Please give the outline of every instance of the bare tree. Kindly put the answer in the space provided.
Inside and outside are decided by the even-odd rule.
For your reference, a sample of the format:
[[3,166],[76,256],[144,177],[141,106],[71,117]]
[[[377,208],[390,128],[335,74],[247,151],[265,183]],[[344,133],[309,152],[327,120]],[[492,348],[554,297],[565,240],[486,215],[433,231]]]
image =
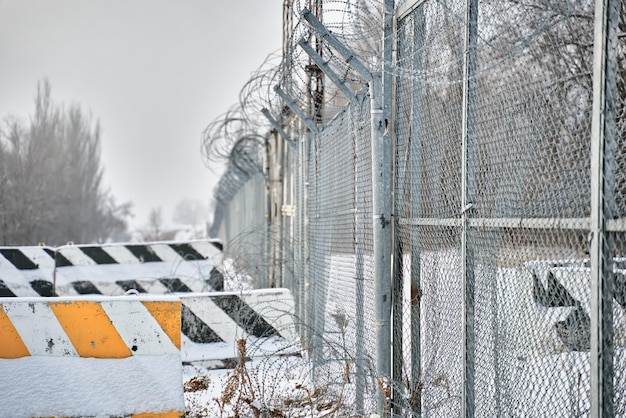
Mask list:
[[157,241],[163,239],[162,235],[164,230],[162,211],[161,207],[157,207],[152,209],[149,214],[148,219],[148,224],[147,228],[143,233],[145,241]]
[[130,204],[117,205],[109,192],[104,189],[102,183],[103,169],[100,162],[100,126],[75,103],[66,109],[63,105],[54,104],[51,97],[51,86],[47,79],[38,83],[35,101],[35,111],[28,124],[16,119],[6,119],[0,131],[0,192],[0,222],[2,227],[1,244],[6,245],[33,245],[39,242],[56,245],[71,241],[78,243],[105,241],[113,234],[126,229],[126,217],[130,215]]

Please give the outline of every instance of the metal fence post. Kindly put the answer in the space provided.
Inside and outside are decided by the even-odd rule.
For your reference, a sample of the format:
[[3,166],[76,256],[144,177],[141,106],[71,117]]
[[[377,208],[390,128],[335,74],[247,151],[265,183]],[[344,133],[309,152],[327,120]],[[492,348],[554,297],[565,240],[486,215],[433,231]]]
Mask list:
[[[380,277],[383,286],[387,283],[384,290],[388,291],[390,299],[385,306],[384,294],[381,314],[386,315],[389,322],[386,332],[387,338],[391,340],[391,309],[394,297],[392,293],[392,282],[393,228],[392,215],[393,217],[392,176],[393,167],[392,160],[392,127],[393,120],[392,116],[393,104],[392,106],[394,88],[391,67],[394,61],[395,33],[394,21],[395,13],[395,0],[383,0],[383,63],[382,72],[382,115],[384,126],[382,133],[381,153],[379,161],[383,171],[378,178],[382,183],[380,192],[384,193],[380,198],[381,209],[385,210],[380,212],[375,210],[373,214],[381,213],[388,218],[388,226],[382,235],[380,246],[386,256],[386,263]],[[393,378],[399,378],[398,382],[392,382],[393,386],[392,396],[398,396],[398,391],[402,383],[402,369],[392,373]],[[395,343],[389,341],[389,351],[393,344],[398,346],[399,355],[402,356],[402,337]],[[401,307],[396,315],[400,318],[399,323],[401,327],[402,319],[402,302],[400,299],[396,305]],[[391,375],[391,364],[401,365],[400,359],[394,360],[389,356],[389,371]],[[397,335],[402,335],[402,328],[398,330]],[[402,294],[402,285],[398,295]],[[376,201],[376,193],[374,193],[374,201]],[[375,165],[372,172],[376,172]]]
[[304,186],[303,207],[303,233],[302,238],[304,274],[303,305],[303,316],[305,327],[305,337],[306,347],[310,353],[313,336],[314,316],[313,314],[314,291],[311,274],[311,270],[309,267],[309,241],[310,231],[309,210],[309,188],[311,183],[310,178],[311,173],[310,171],[309,160],[312,134],[309,132],[305,132],[303,140],[303,167],[303,182]]
[[[326,279],[323,269],[319,268],[320,260],[323,256],[320,252],[319,243],[315,243],[312,250],[314,262],[313,269],[309,269],[310,299],[309,307],[311,311],[310,315],[309,324],[311,332],[311,350],[312,355],[311,376],[312,381],[317,383],[318,370],[322,364],[324,359],[324,339],[325,320],[324,313],[325,309],[324,290],[324,282]],[[319,238],[321,232],[319,223],[320,203],[320,163],[318,159],[320,144],[320,137],[311,135],[310,138],[311,143],[309,155],[313,157],[313,171],[310,175],[310,189],[314,194],[314,198],[310,203],[311,215],[315,220],[312,227],[310,222],[309,236],[314,240]]]
[[[297,327],[301,340],[303,336],[302,329],[302,322],[304,318],[302,314],[302,289],[304,285],[303,249],[302,230],[302,220],[303,214],[302,199],[303,193],[302,188],[304,184],[302,180],[302,140],[296,142],[296,149],[295,162],[292,168],[295,179],[296,186],[295,207],[295,238],[293,243],[294,249],[294,257],[297,261],[294,267],[293,291],[296,304]],[[283,245],[287,245],[285,242]]]
[[[383,386],[390,384],[389,380],[391,373],[391,330],[390,326],[391,308],[391,223],[390,152],[389,142],[385,143],[385,133],[388,128],[388,119],[384,119],[383,110],[382,83],[381,73],[373,73],[370,85],[371,117],[372,175],[373,207],[374,278],[376,315],[377,361],[377,370],[378,376],[382,381]],[[381,390],[378,395],[378,410],[382,415],[387,400]]]
[[463,291],[462,305],[463,309],[463,351],[463,378],[462,401],[462,416],[466,418],[474,417],[475,408],[475,349],[474,308],[475,296],[474,251],[469,221],[474,212],[475,194],[475,153],[474,148],[476,136],[476,78],[477,56],[477,34],[478,0],[466,0],[465,40],[463,68],[462,149],[462,192],[461,206],[462,228],[461,247]]
[[591,273],[591,298],[590,389],[591,417],[610,417],[614,416],[613,315],[612,309],[613,293],[613,259],[611,243],[606,228],[606,221],[612,217],[615,164],[616,136],[616,116],[617,88],[616,84],[618,7],[621,0],[597,0],[595,11],[592,124],[591,163],[591,240],[590,251]]

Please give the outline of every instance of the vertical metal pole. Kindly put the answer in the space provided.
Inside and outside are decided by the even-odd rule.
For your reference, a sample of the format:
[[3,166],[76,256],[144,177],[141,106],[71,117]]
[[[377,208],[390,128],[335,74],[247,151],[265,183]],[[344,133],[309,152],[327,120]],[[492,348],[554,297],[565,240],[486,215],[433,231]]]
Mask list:
[[304,183],[305,187],[304,194],[304,220],[303,235],[304,279],[304,310],[303,315],[305,326],[305,332],[306,336],[305,341],[306,347],[311,353],[313,336],[314,318],[313,312],[314,306],[314,289],[310,266],[310,243],[309,238],[310,234],[309,207],[309,186],[311,182],[310,162],[309,160],[312,134],[309,132],[305,132],[303,140],[304,165],[306,165],[306,171],[304,174]]
[[[309,314],[308,326],[310,335],[308,342],[310,345],[310,351],[312,355],[312,369],[311,373],[312,381],[316,384],[317,369],[321,364],[323,357],[323,324],[320,330],[320,321],[323,321],[323,306],[319,306],[318,299],[318,293],[323,289],[323,285],[320,281],[322,275],[315,269],[309,279],[310,290],[310,303],[308,304]],[[307,75],[307,115],[315,126],[321,123],[321,105],[319,91],[321,72],[309,56],[308,64],[305,68]],[[318,215],[319,196],[318,169],[316,160],[313,176],[314,174],[315,202],[314,216]],[[313,10],[314,16],[319,20],[321,12],[321,0],[308,0],[308,7]],[[315,43],[316,48],[321,45],[316,34],[310,33],[308,42]],[[312,137],[310,133],[307,133],[309,140],[313,142],[311,145],[317,148],[318,144],[318,138]],[[314,257],[317,257],[317,248],[314,248]],[[314,237],[317,231],[311,231]],[[310,132],[315,130],[311,127],[309,127]]]
[[272,276],[268,277],[269,281],[269,287],[282,287],[282,279],[283,275],[282,268],[283,264],[282,240],[286,222],[285,216],[282,212],[282,208],[286,201],[287,195],[287,184],[285,175],[287,167],[285,164],[286,158],[285,142],[276,134],[274,144],[274,165],[273,169],[275,172],[272,184],[274,191],[274,229],[272,239],[272,255],[270,261],[272,269]]
[[[310,115],[312,120],[317,124],[321,124],[323,120],[324,90],[324,75],[318,66],[309,58],[309,68],[312,73],[312,77],[315,82],[315,89],[311,91],[312,96],[312,111]],[[323,8],[321,0],[309,0],[309,7],[313,12],[315,17],[321,22],[323,22]],[[315,34],[315,51],[320,57],[323,55],[322,40]]]
[[[283,0],[282,38],[282,54],[284,61],[291,60],[290,42],[293,29],[293,13],[292,15],[293,0]],[[294,265],[294,270],[292,274],[291,282],[298,309],[302,304],[302,298],[300,298],[299,292],[302,285],[302,278],[297,274],[297,270]],[[290,167],[285,166],[284,174],[291,173],[292,183],[300,180],[297,172]],[[277,247],[281,255],[287,254],[287,249],[288,241],[280,242],[281,247]],[[299,218],[292,218],[292,223],[298,231],[293,233],[300,239]],[[290,254],[295,255],[294,241],[293,236],[290,242]],[[286,85],[291,87],[291,80],[289,74],[286,74],[284,81]],[[296,196],[297,204],[296,209],[300,209],[300,202]],[[293,204],[294,197],[292,193],[292,199],[290,202]],[[290,88],[288,93],[292,93]],[[300,315],[300,319],[304,318]],[[292,152],[291,149],[287,152]]]
[[[377,356],[377,370],[378,376],[386,386],[390,384],[391,370],[391,331],[390,327],[391,307],[391,221],[390,156],[389,144],[385,142],[385,134],[388,127],[389,120],[384,118],[383,111],[382,82],[381,73],[373,73],[370,85],[371,115],[372,176],[373,198],[373,236],[374,276],[376,315]],[[378,396],[377,409],[380,414],[384,413],[386,402],[383,392],[379,392]]]
[[[276,287],[291,287],[289,268],[293,266],[292,262],[293,260],[290,244],[293,238],[293,220],[294,214],[292,210],[293,206],[293,187],[291,171],[292,157],[291,148],[287,146],[287,142],[281,141],[282,167],[282,178],[283,186],[282,207],[279,208],[281,217],[281,233],[276,248],[276,256],[275,269],[278,273],[276,279]],[[287,208],[286,212],[283,208]]]
[[295,188],[294,199],[294,235],[292,239],[291,250],[292,248],[294,262],[292,280],[292,292],[294,297],[296,328],[297,332],[301,333],[300,321],[302,320],[302,316],[300,315],[301,303],[300,295],[302,274],[301,275],[302,261],[302,231],[301,227],[302,207],[302,189],[301,164],[302,164],[301,153],[302,144],[297,140],[295,150],[295,162],[290,168]]
[[617,90],[616,86],[618,9],[620,0],[597,0],[595,12],[593,90],[591,161],[591,244],[590,251],[591,273],[591,305],[590,388],[591,418],[612,417],[614,413],[613,319],[612,310],[612,269],[613,257],[609,238],[606,228],[606,220],[612,216],[615,167]]
[[[311,300],[310,307],[312,311],[311,315],[312,347],[312,382],[317,383],[318,368],[322,365],[324,354],[324,332],[325,324],[324,312],[325,308],[324,287],[327,279],[319,265],[325,254],[321,254],[328,248],[320,248],[321,243],[318,241],[313,244],[312,253],[313,251],[314,268],[309,270],[311,290]],[[318,159],[320,151],[320,137],[311,134],[311,151],[309,155],[313,158],[313,163],[314,167],[311,180],[314,198],[309,207],[312,213],[312,216],[316,219],[310,232],[314,240],[320,236],[321,229],[319,217],[321,201],[320,172],[320,163]]]
[[[271,243],[273,218],[272,220],[272,201],[273,175],[271,151],[272,152],[274,148],[271,144],[273,142],[273,135],[269,134],[264,143],[264,168],[263,173],[265,181],[265,212],[266,228],[264,236],[265,241],[264,246],[263,262],[265,262],[265,277],[271,277],[272,272],[271,263],[272,244]],[[265,280],[265,278],[261,278],[261,280]]]
[[299,326],[300,337],[304,340],[304,320],[305,318],[303,308],[305,303],[304,294],[305,273],[304,268],[304,191],[305,183],[304,166],[305,162],[304,155],[304,140],[302,137],[297,143],[298,157],[297,162],[298,162],[296,171],[298,188],[297,199],[297,218],[298,238],[295,243],[296,249],[298,256],[298,264],[295,273],[294,283],[297,283],[297,296],[298,306],[297,311]]
[[[421,217],[421,156],[422,110],[423,106],[422,97],[422,84],[414,77],[422,72],[422,51],[425,45],[425,21],[423,7],[419,7],[414,13],[413,21],[414,75],[412,86],[412,110],[410,144],[411,164],[410,168],[411,178],[411,217],[416,218]],[[410,401],[414,417],[421,417],[421,282],[421,253],[420,226],[414,226],[411,232],[411,388],[412,392]]]
[[[382,141],[380,150],[379,161],[382,175],[376,180],[382,182],[379,189],[380,211],[373,211],[374,215],[382,214],[388,223],[387,228],[380,228],[381,248],[384,252],[386,263],[380,273],[381,284],[384,286],[381,290],[388,292],[389,298],[388,303],[384,299],[384,294],[381,308],[381,315],[386,315],[387,326],[380,329],[387,334],[387,350],[392,350],[391,331],[391,308],[393,301],[391,283],[393,279],[391,258],[392,254],[393,227],[392,216],[393,199],[392,194],[392,145],[393,79],[391,69],[394,58],[395,35],[394,22],[395,0],[383,0],[383,34],[382,99],[382,114],[383,122]],[[392,380],[393,388],[393,395],[398,396],[397,391],[402,383],[401,370],[396,370],[392,376],[399,381]],[[400,357],[402,354],[402,339],[398,337],[395,344]],[[392,352],[388,357],[380,360],[388,361],[388,375],[391,375]],[[403,329],[399,329],[396,335],[401,335]],[[394,362],[400,367],[400,358]],[[396,314],[400,316],[400,327],[402,311]],[[376,193],[373,200],[376,201]],[[399,303],[400,307],[402,302],[400,299]],[[381,221],[380,226],[384,226]]]
[[[309,293],[311,273],[310,266],[310,244],[309,233],[310,229],[309,206],[310,161],[311,133],[304,134],[303,145],[303,236],[303,244],[302,242],[303,252],[304,284],[303,291],[303,301],[306,312],[310,311],[309,299],[306,297]],[[307,321],[306,325],[309,335],[309,339],[306,343],[310,342],[310,325]]]
[[[364,414],[365,373],[365,309],[364,265],[364,243],[365,239],[364,230],[363,208],[362,199],[358,198],[364,194],[360,187],[359,155],[363,155],[361,135],[358,134],[353,136],[354,158],[354,197],[355,215],[354,219],[355,227],[355,250],[356,258],[355,262],[356,284],[356,312],[355,323],[356,353],[355,366],[356,412],[360,414]],[[354,113],[360,115],[363,109],[352,105],[352,118],[355,118]],[[356,131],[360,133],[359,129],[361,125],[360,120],[356,121],[352,120],[353,126],[357,127]],[[362,101],[363,97],[359,95],[359,100]]]
[[463,312],[462,322],[463,326],[463,363],[462,416],[466,418],[474,417],[475,408],[475,340],[474,317],[475,287],[474,264],[474,251],[469,221],[474,212],[475,192],[475,153],[474,149],[476,137],[476,79],[477,57],[477,32],[478,0],[466,0],[465,40],[463,68],[463,104],[462,127],[462,207],[462,232],[461,243],[463,294],[462,306]]
[[[403,367],[404,363],[403,342],[404,321],[403,314],[404,277],[403,272],[403,248],[407,246],[395,238],[395,224],[391,221],[390,248],[393,256],[392,261],[393,269],[390,273],[389,278],[392,282],[392,323],[391,327],[392,335],[392,386],[393,414],[401,414],[403,409],[402,400],[404,393]],[[393,104],[395,91],[394,82],[390,67],[395,61],[396,57],[394,53],[395,40],[394,15],[395,0],[385,0],[383,14],[384,27],[383,40],[383,115],[386,125],[383,140],[387,148],[389,165],[388,169],[390,198],[390,213],[396,213],[393,204],[393,160],[392,155],[393,149],[392,136],[394,120],[393,116],[394,108]]]

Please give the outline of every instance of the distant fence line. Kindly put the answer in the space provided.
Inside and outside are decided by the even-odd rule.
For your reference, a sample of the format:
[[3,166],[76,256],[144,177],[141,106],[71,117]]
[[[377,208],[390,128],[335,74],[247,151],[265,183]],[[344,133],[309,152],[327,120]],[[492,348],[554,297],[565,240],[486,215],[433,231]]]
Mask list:
[[354,413],[388,412],[391,416],[622,416],[626,414],[626,103],[626,4],[616,0],[572,2],[452,0],[398,1],[285,1],[285,44],[280,64],[259,71],[243,89],[240,106],[207,128],[204,152],[208,161],[229,159],[215,196],[218,203],[211,233],[224,241],[225,251],[264,286],[288,287],[293,292],[302,340],[311,355],[314,381],[336,391]]

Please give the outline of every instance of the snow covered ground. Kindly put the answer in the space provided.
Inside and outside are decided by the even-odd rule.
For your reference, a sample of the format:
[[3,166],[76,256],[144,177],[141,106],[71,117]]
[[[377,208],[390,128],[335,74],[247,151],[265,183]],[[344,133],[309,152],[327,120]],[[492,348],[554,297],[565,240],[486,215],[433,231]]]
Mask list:
[[188,365],[183,366],[183,374],[186,408],[190,417],[207,417],[232,416],[236,413],[240,416],[256,416],[258,412],[265,411],[275,416],[311,416],[311,411],[316,406],[308,391],[312,394],[314,390],[306,379],[308,372],[308,360],[291,356],[282,358],[268,358],[261,360],[244,362],[233,369],[208,370],[200,366]]
[[[353,398],[355,390],[354,381],[345,381],[335,385],[313,384],[312,361],[304,350],[298,355],[293,355],[294,349],[278,350],[273,354],[264,349],[262,354],[252,341],[247,341],[245,353],[238,352],[240,347],[227,348],[228,352],[235,353],[232,369],[212,369],[211,365],[198,362],[183,365],[184,394],[188,417],[228,417],[233,416],[254,417],[263,412],[272,417],[308,417],[318,418],[342,416],[354,410]],[[224,286],[226,291],[246,291],[251,288],[252,278],[236,267],[232,259],[224,259],[222,268],[224,272]],[[331,299],[337,297],[338,293],[331,291]],[[343,370],[343,365],[338,365],[339,370]],[[282,356],[281,352],[292,353]],[[331,302],[331,308],[336,305]]]
[[231,370],[209,370],[187,364],[183,369],[185,400],[188,417],[230,417],[234,416],[249,417],[267,416],[272,417],[302,417],[315,418],[353,416],[354,404],[346,394],[355,392],[354,384],[347,381],[338,386],[314,385],[311,381],[311,361],[304,357],[269,357],[261,360],[244,362]]

